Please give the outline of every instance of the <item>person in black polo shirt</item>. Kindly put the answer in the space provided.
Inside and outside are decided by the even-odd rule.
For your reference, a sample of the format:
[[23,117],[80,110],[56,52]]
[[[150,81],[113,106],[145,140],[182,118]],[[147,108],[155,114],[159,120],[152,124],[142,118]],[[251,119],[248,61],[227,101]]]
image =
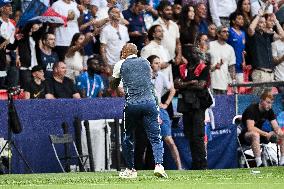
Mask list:
[[33,67],[31,71],[33,78],[31,81],[31,83],[25,87],[24,92],[25,90],[25,99],[41,99],[45,98],[45,91],[46,85],[45,81],[44,72],[42,67],[38,65],[37,65]]
[[[273,62],[272,52],[272,48],[271,44],[276,36],[277,35],[275,32],[267,31],[266,26],[266,20],[264,16],[264,10],[260,9],[258,14],[251,23],[248,29],[248,53],[251,57],[251,64],[253,68],[252,77],[253,82],[269,82],[274,81],[274,69],[275,65]],[[284,35],[284,31],[273,13],[270,18],[275,24],[278,33],[282,38]],[[254,88],[254,94],[260,94],[262,89],[259,87]]]
[[75,86],[72,80],[66,77],[65,78],[66,72],[66,67],[65,63],[60,61],[60,62],[55,63],[53,66],[53,74],[52,78],[47,80],[46,93],[45,97],[47,98],[45,99],[65,98],[75,98],[79,99],[80,97],[80,95]]
[[[262,163],[260,147],[260,142],[266,142],[271,141],[277,139],[281,140],[280,148],[281,154],[280,165],[284,165],[284,145],[283,141],[284,137],[284,133],[279,126],[276,120],[275,112],[272,110],[273,98],[273,94],[268,90],[266,90],[261,94],[259,103],[253,103],[246,108],[242,115],[242,122],[243,128],[240,137],[241,143],[249,143],[252,147],[252,151],[253,151],[257,167],[262,166]],[[271,124],[273,131],[269,132],[263,131],[262,126],[267,119]]]

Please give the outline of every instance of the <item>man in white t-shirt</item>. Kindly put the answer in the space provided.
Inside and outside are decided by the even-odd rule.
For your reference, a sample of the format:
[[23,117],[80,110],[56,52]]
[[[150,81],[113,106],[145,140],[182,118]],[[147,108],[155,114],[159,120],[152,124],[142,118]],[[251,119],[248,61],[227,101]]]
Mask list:
[[229,35],[228,30],[228,28],[224,26],[221,26],[217,28],[217,35],[218,39],[209,43],[209,51],[211,58],[211,67],[210,71],[211,83],[211,88],[212,88],[215,95],[222,94],[226,94],[228,85],[233,80],[235,80],[236,76],[235,71],[235,67],[236,59],[234,49],[230,45],[226,43],[227,40]]
[[173,78],[172,73],[171,64],[168,62],[172,60],[168,51],[165,47],[161,45],[161,41],[163,38],[163,28],[159,25],[153,25],[148,31],[148,37],[150,41],[150,43],[141,49],[141,57],[146,58],[146,60],[149,56],[154,55],[160,57],[161,65],[161,70],[164,74],[169,82],[172,84],[173,84]]
[[77,7],[78,5],[75,1],[69,0],[58,0],[52,4],[52,8],[58,13],[63,16],[67,17],[67,26],[63,26],[56,27],[55,31],[56,41],[56,47],[55,49],[58,55],[60,61],[63,61],[67,50],[71,42],[72,38],[74,34],[79,32],[79,28],[77,19],[79,18],[80,14],[80,13]]
[[127,27],[119,23],[120,21],[120,14],[121,14],[118,8],[112,7],[111,7],[108,12],[109,15],[110,23],[105,26],[102,30],[100,36],[101,47],[100,51],[103,58],[104,64],[113,67],[115,63],[119,61],[120,59],[120,55],[122,48],[129,40],[128,30]]
[[[274,70],[274,74],[276,82],[277,81],[284,81],[284,37],[283,37],[278,40],[272,43],[272,51],[273,61],[276,66]],[[282,85],[279,90],[283,93],[284,92],[284,88]]]
[[161,1],[157,9],[158,9],[159,18],[152,24],[155,25],[161,25],[163,29],[164,34],[163,38],[161,42],[161,45],[165,47],[169,52],[171,60],[175,61],[176,65],[180,64],[182,57],[181,47],[180,38],[179,28],[176,23],[172,21],[172,15],[173,13],[171,4],[167,1]]

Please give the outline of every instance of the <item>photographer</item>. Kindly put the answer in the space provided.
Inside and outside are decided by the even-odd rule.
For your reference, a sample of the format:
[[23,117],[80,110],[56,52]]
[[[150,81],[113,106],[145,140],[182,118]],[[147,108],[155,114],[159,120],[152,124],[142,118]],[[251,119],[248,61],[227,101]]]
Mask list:
[[[280,148],[281,154],[280,165],[284,166],[284,145],[283,141],[284,135],[276,120],[276,117],[272,109],[273,99],[273,94],[268,90],[266,90],[261,94],[259,103],[253,103],[246,108],[242,115],[242,120],[243,128],[240,137],[241,143],[245,142],[251,145],[254,155],[257,167],[264,166],[261,157],[260,142],[275,142],[280,139]],[[274,130],[270,132],[266,132],[262,130],[262,124],[268,119],[273,129]]]

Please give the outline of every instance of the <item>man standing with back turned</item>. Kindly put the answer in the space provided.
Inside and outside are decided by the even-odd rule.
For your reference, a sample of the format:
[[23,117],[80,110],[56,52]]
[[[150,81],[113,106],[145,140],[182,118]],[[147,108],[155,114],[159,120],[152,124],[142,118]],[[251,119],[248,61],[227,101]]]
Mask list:
[[121,70],[119,76],[114,75],[115,79],[112,81],[111,85],[113,88],[118,86],[121,77],[122,80],[126,98],[126,102],[124,112],[124,133],[122,147],[127,166],[126,171],[120,172],[119,177],[124,178],[137,178],[137,173],[134,167],[134,137],[133,135],[136,125],[143,123],[149,140],[152,146],[155,163],[155,168],[154,172],[155,176],[167,178],[167,176],[162,165],[163,159],[163,151],[164,151],[160,133],[160,128],[158,120],[158,108],[153,86],[151,82],[151,70],[150,63],[145,59],[137,56],[138,51],[136,45],[129,43],[123,47],[122,55],[127,54],[129,55],[121,65],[121,69],[114,67],[114,73],[117,69]]

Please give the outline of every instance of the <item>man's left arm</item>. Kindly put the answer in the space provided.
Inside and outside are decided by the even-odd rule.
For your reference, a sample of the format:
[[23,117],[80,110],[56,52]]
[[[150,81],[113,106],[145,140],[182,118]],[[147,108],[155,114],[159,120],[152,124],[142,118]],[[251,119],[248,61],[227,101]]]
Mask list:
[[279,126],[277,121],[276,120],[275,118],[274,120],[270,121],[272,127],[275,133],[280,136],[283,136],[283,132]]
[[230,75],[232,80],[235,80],[236,78],[235,66],[236,58],[233,48],[231,48],[231,54],[230,58],[229,67],[228,67]]

